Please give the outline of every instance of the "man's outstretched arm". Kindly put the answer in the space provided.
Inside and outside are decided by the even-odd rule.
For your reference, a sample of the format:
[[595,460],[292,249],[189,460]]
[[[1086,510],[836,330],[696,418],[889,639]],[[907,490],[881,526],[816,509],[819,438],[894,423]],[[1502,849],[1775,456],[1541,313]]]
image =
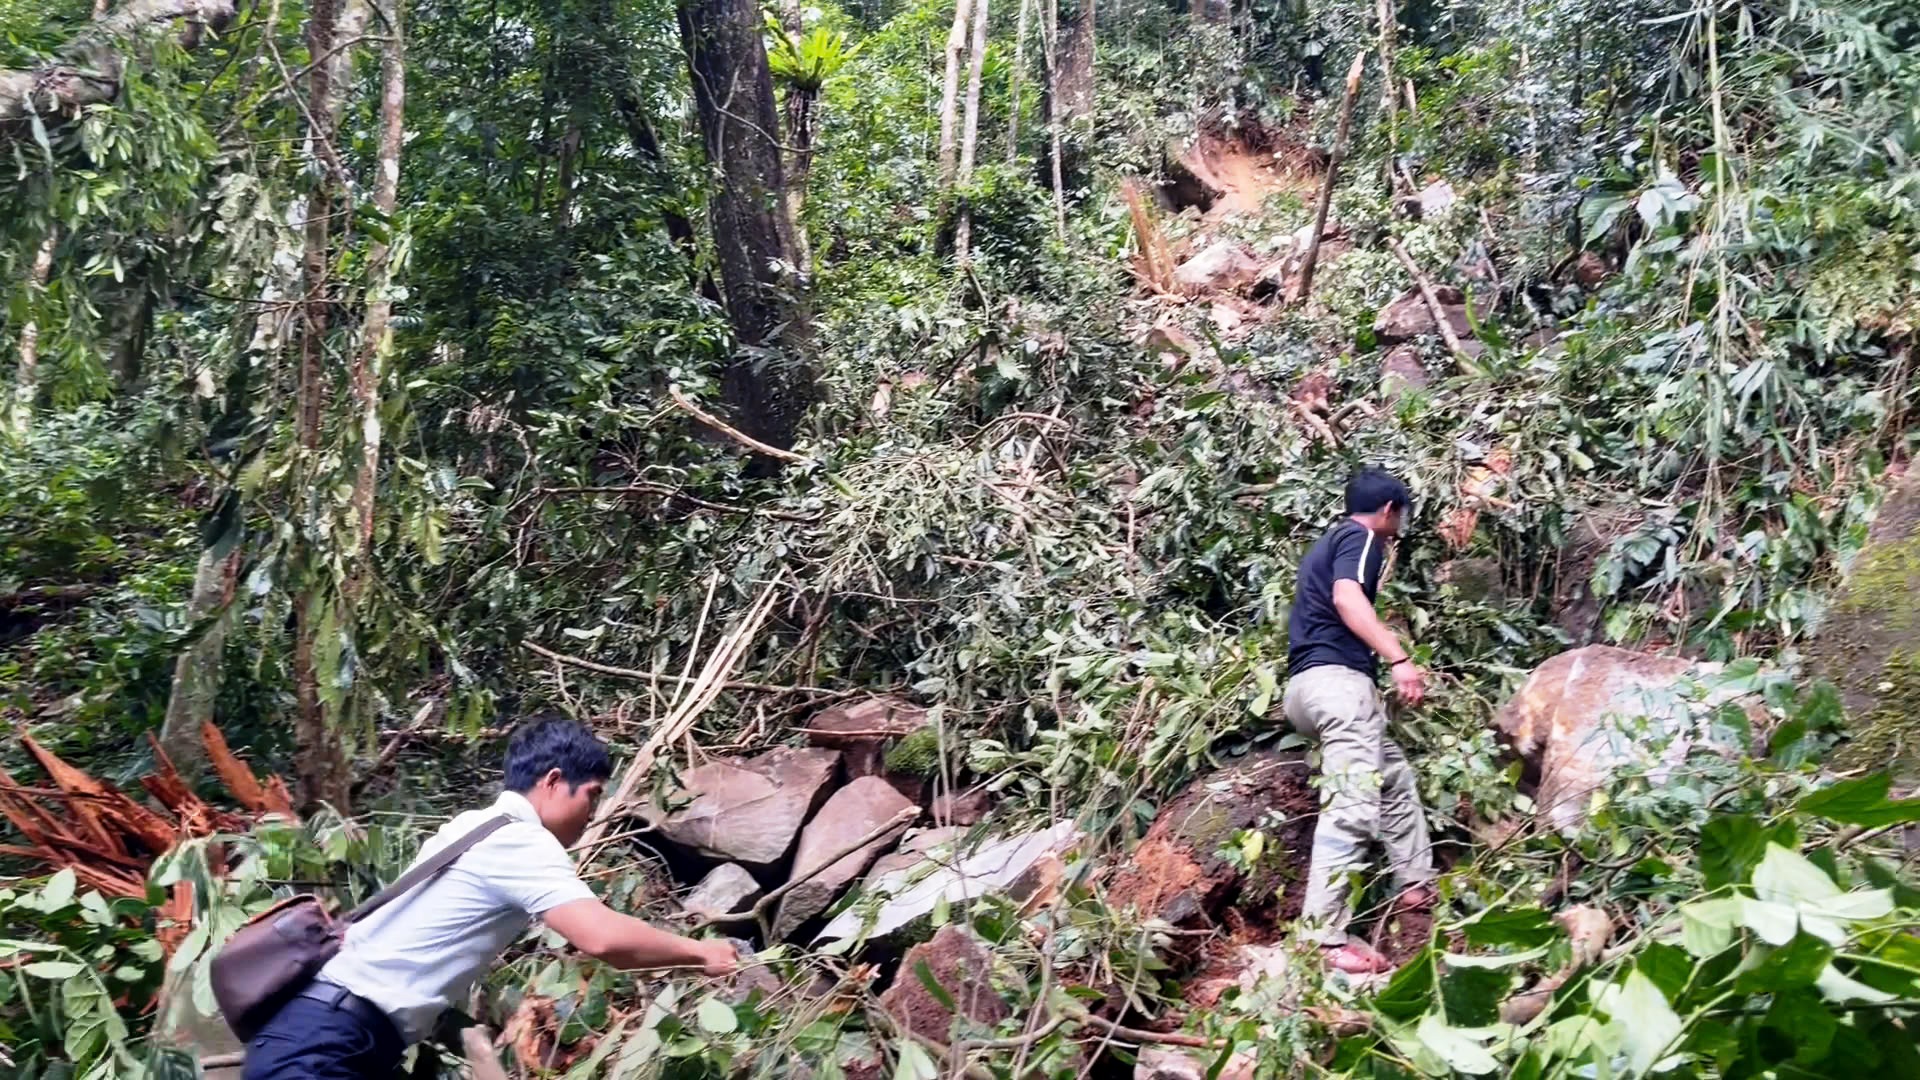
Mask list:
[[1358,581],[1342,577],[1333,584],[1334,606],[1341,620],[1351,632],[1378,655],[1393,664],[1392,673],[1396,689],[1409,704],[1418,704],[1424,693],[1424,673],[1409,660],[1410,652],[1380,617]]
[[615,911],[597,899],[583,899],[560,904],[540,916],[547,925],[584,953],[622,969],[675,967],[696,968],[708,975],[729,975],[737,966],[736,948],[723,940],[698,940],[656,928],[639,919]]

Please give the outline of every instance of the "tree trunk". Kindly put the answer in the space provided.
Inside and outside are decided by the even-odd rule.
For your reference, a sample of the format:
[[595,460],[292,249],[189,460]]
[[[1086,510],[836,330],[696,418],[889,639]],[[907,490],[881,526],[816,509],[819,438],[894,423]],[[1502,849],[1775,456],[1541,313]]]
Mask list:
[[110,102],[118,95],[124,70],[120,49],[134,36],[182,20],[186,25],[180,44],[191,49],[204,39],[206,28],[223,28],[236,14],[235,0],[130,0],[112,15],[97,19],[61,51],[65,59],[26,69],[0,69],[0,124],[12,126],[31,115],[68,115],[88,105]]
[[817,91],[788,86],[785,103],[787,139],[790,149],[792,169],[787,178],[786,209],[793,231],[796,264],[804,274],[812,271],[810,244],[803,215],[814,152],[814,112],[818,97]]
[[[963,190],[971,184],[975,165],[984,61],[986,49],[989,14],[989,0],[976,0],[972,23],[971,55],[958,169],[958,184]],[[963,268],[968,264],[971,239],[970,208],[962,201],[955,243],[957,261]]]
[[1191,13],[1195,22],[1207,25],[1224,26],[1231,22],[1232,12],[1231,0],[1192,0]]
[[1016,31],[1016,48],[1009,88],[1010,112],[1007,146],[1007,161],[1010,166],[1016,162],[1018,154],[1022,83],[1026,62],[1024,47],[1028,32],[1030,14],[1034,0],[1021,0]]
[[[25,438],[31,426],[33,410],[38,392],[38,368],[40,335],[38,321],[31,312],[21,327],[18,344],[18,360],[7,425],[10,434],[16,438]],[[29,276],[29,292],[36,297],[43,293],[50,277],[52,261],[58,238],[58,225],[49,225],[47,233],[36,252]]]
[[[224,535],[204,547],[199,560],[187,610],[189,626],[212,620],[176,659],[170,695],[160,737],[161,748],[186,777],[196,778],[206,757],[200,732],[204,723],[214,720],[214,707],[220,684],[220,671],[230,619],[226,609],[232,599],[244,551],[236,514],[232,523],[213,527]],[[215,523],[220,522],[227,510],[215,510]]]
[[955,12],[945,51],[945,69],[941,102],[938,159],[939,185],[942,191],[951,186],[956,164],[956,137],[958,118],[961,60],[966,47],[969,16],[971,9],[970,0],[955,0]]
[[356,524],[358,565],[351,579],[350,592],[356,600],[371,566],[375,516],[375,494],[381,445],[380,390],[392,351],[391,290],[393,276],[391,235],[394,228],[401,155],[404,143],[405,65],[402,0],[384,0],[383,13],[387,38],[382,51],[381,127],[373,201],[374,208],[388,223],[389,239],[375,241],[369,254],[369,299],[363,327],[363,337],[351,375],[352,392],[360,416],[361,455],[355,479],[353,501]]
[[1390,189],[1395,185],[1395,163],[1398,151],[1398,95],[1394,72],[1394,58],[1397,34],[1397,12],[1395,0],[1376,0],[1376,18],[1378,26],[1379,52],[1382,64],[1382,106],[1388,121],[1389,141],[1386,167]]
[[[318,454],[329,381],[323,368],[329,321],[330,224],[339,165],[334,149],[335,64],[331,60],[340,29],[342,0],[312,0],[306,34],[311,62],[307,77],[307,150],[317,169],[305,206],[300,314],[297,328],[299,356],[296,437],[306,469],[311,469]],[[301,583],[295,602],[295,636],[293,666],[297,711],[295,727],[296,768],[302,804],[326,802],[345,812],[349,785],[344,750],[329,720],[321,697],[315,655],[319,624],[325,620],[319,608],[323,586],[317,568],[321,561],[310,553],[308,580]]]
[[679,20],[704,147],[717,183],[710,202],[712,232],[726,306],[741,349],[723,372],[721,391],[739,426],[752,437],[779,448],[790,447],[814,392],[812,373],[799,363],[758,363],[755,354],[798,338],[794,306],[782,293],[786,283],[781,267],[791,264],[791,224],[786,220],[785,182],[772,84],[761,35],[765,20],[754,0],[685,0],[679,8]]
[[1090,124],[1095,102],[1095,0],[1068,0],[1069,6],[1059,24],[1056,106],[1058,110],[1055,121],[1062,131],[1066,143],[1062,165],[1065,183],[1076,188],[1085,180],[1086,150],[1091,137]]

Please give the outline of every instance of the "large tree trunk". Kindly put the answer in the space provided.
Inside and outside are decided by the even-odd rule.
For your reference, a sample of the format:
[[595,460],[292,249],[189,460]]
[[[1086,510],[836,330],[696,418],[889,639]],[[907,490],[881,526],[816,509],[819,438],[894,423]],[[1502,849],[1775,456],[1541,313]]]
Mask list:
[[388,221],[389,238],[375,241],[369,254],[370,289],[360,349],[356,355],[351,378],[352,392],[360,416],[361,454],[355,480],[353,502],[356,521],[358,563],[349,589],[356,599],[370,570],[375,522],[375,495],[381,446],[380,391],[392,350],[391,308],[392,256],[391,231],[394,227],[401,156],[404,143],[405,65],[402,0],[384,0],[383,13],[387,38],[382,53],[381,133],[376,163],[373,208]]
[[956,165],[956,138],[958,127],[961,60],[966,48],[969,17],[972,6],[970,0],[955,0],[955,12],[945,50],[945,69],[941,102],[938,153],[938,172],[940,188],[944,190],[951,185]]
[[[313,469],[319,450],[330,380],[323,367],[330,320],[330,226],[341,165],[335,150],[336,104],[344,99],[334,82],[347,72],[349,49],[334,50],[343,27],[342,0],[312,0],[307,27],[308,53],[313,59],[307,75],[307,150],[316,170],[304,209],[301,300],[297,328],[299,360],[296,420],[296,438],[307,469]],[[305,805],[324,801],[345,812],[350,780],[342,741],[329,720],[320,690],[316,665],[317,635],[333,600],[329,583],[322,580],[321,560],[310,553],[308,572],[295,599],[295,635],[293,667],[297,712],[295,725],[296,765],[300,799]]]
[[[24,438],[29,430],[39,384],[38,368],[40,335],[37,319],[31,313],[21,327],[18,343],[18,358],[7,423],[8,432],[16,438]],[[50,277],[52,261],[58,238],[58,226],[49,225],[47,233],[37,251],[29,274],[28,289],[35,296],[43,292]]]
[[30,114],[68,115],[86,106],[112,101],[119,93],[125,63],[120,51],[132,36],[182,21],[186,24],[181,39],[182,47],[196,47],[208,30],[222,28],[235,16],[235,0],[130,0],[110,16],[99,18],[61,51],[63,59],[24,69],[0,69],[0,126],[25,121]]
[[205,723],[214,720],[214,707],[220,684],[220,671],[230,620],[227,610],[234,592],[245,548],[238,535],[243,528],[226,508],[215,511],[213,529],[226,534],[203,547],[187,609],[189,626],[212,620],[176,658],[170,697],[160,736],[161,748],[186,777],[197,777],[206,755],[200,732]]
[[[957,182],[963,190],[972,183],[976,156],[982,84],[989,15],[989,0],[976,0],[972,21],[972,37],[969,76],[965,104],[963,131],[960,147]],[[969,262],[971,239],[971,223],[970,208],[963,203],[957,227],[955,246],[957,262],[964,268]]]
[[1060,12],[1058,26],[1057,60],[1050,102],[1050,118],[1062,140],[1060,167],[1063,186],[1079,188],[1085,181],[1087,148],[1091,140],[1090,124],[1095,102],[1095,0],[1065,0],[1065,9]]
[[704,147],[717,183],[710,202],[712,232],[726,306],[741,349],[723,373],[721,389],[738,425],[750,436],[777,447],[790,447],[814,390],[811,372],[799,363],[758,363],[754,356],[797,337],[794,309],[782,292],[788,284],[780,267],[792,264],[791,225],[786,218],[782,153],[775,137],[780,128],[761,32],[765,23],[759,5],[751,0],[684,0],[678,11]]
[[1231,22],[1232,12],[1231,0],[1192,0],[1190,11],[1194,21],[1202,24],[1223,26]]

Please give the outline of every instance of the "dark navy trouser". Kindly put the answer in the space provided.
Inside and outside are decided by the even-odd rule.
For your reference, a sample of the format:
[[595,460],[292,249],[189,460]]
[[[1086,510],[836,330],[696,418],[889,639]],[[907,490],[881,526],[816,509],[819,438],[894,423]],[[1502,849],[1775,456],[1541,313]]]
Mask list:
[[336,987],[319,984],[289,1001],[246,1047],[243,1080],[386,1080],[399,1076],[398,1066],[407,1048],[393,1025],[375,1006]]

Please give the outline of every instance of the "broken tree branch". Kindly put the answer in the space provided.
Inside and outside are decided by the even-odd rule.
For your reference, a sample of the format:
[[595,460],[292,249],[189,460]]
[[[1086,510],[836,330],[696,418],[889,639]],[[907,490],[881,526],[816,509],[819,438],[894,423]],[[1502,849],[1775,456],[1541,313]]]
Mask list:
[[1455,332],[1443,306],[1438,298],[1431,280],[1422,272],[1397,238],[1389,238],[1389,245],[1393,253],[1413,279],[1436,324],[1438,331],[1454,355],[1459,356],[1467,355],[1460,339]]
[[[531,652],[550,660],[605,675],[649,681],[653,683],[667,682],[683,685],[698,682],[697,678],[648,671],[602,664],[552,650],[531,641],[522,641],[522,646]],[[858,691],[782,685],[740,680],[727,680],[719,684],[721,689],[783,694],[793,693],[824,697],[850,696]]]
[[702,409],[685,396],[677,386],[670,386],[668,392],[673,403],[702,423],[753,452],[780,460],[802,465],[811,464],[810,459],[800,454],[772,446],[742,432]]
[[1317,203],[1314,228],[1304,260],[1294,302],[1303,303],[1309,298],[1323,235],[1326,229],[1332,195],[1340,163],[1347,152],[1354,105],[1366,59],[1366,49],[1356,53],[1346,77],[1335,142],[1330,152]]

